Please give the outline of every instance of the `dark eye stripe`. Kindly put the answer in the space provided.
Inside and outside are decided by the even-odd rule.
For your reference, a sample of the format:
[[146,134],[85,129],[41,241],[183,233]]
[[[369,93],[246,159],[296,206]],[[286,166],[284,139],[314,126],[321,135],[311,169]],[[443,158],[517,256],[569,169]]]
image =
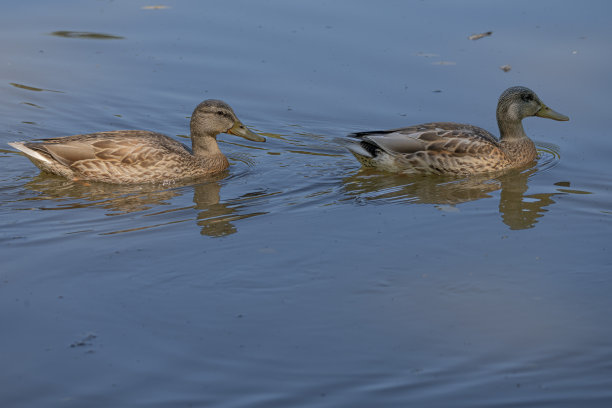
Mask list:
[[217,111],[216,114],[222,116],[226,117],[227,118],[232,119],[232,117],[229,113],[222,111]]

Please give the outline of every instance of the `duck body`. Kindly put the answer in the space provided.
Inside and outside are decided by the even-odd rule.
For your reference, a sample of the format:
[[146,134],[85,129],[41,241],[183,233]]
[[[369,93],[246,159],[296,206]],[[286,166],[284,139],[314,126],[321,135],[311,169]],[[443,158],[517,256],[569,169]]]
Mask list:
[[484,172],[495,172],[509,167],[524,165],[536,159],[537,155],[535,146],[531,140],[525,139],[518,143],[501,143],[488,131],[472,125],[447,122],[434,122],[394,130],[354,133],[350,135],[357,143],[349,144],[348,148],[365,167],[373,167],[392,172],[400,172],[408,174],[432,174],[465,175]]
[[366,167],[374,167],[385,171],[415,174],[467,175],[500,171],[525,165],[534,161],[538,157],[534,143],[526,136],[521,121],[526,116],[539,116],[559,120],[570,119],[554,111],[542,103],[534,92],[524,87],[513,87],[506,90],[500,98],[497,110],[497,117],[501,136],[499,140],[486,130],[473,125],[448,122],[436,122],[383,131],[361,132],[350,134],[348,139],[344,139],[345,147]]
[[129,184],[172,181],[179,179],[200,177],[226,169],[229,164],[225,156],[221,154],[198,157],[194,156],[190,148],[163,134],[141,130],[121,130],[46,139],[30,142],[15,142],[10,145],[26,154],[37,167],[46,172],[73,179],[122,184]]
[[230,106],[218,100],[208,100],[203,102],[195,109],[191,119],[191,130],[192,148],[162,134],[144,130],[120,130],[38,140],[27,142],[14,142],[9,144],[26,155],[37,167],[46,172],[73,179],[122,184],[170,182],[183,179],[198,178],[225,170],[229,166],[229,162],[218,147],[216,137],[217,133],[225,132],[256,141],[265,141],[265,139],[247,129],[236,117]]

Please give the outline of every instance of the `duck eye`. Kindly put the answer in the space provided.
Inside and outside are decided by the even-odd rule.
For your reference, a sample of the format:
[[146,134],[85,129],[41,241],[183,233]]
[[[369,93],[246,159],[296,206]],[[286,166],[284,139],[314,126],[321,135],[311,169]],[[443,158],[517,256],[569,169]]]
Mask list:
[[223,111],[217,111],[216,114],[219,115],[223,116],[224,115]]
[[531,94],[523,94],[522,96],[522,100],[526,102],[529,102],[534,100],[533,95]]

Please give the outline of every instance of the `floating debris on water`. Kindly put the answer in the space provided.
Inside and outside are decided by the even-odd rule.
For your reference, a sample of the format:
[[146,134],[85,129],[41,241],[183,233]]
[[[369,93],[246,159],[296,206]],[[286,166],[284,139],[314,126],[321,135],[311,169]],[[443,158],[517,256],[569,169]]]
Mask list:
[[416,55],[417,56],[428,58],[435,57],[439,57],[439,54],[431,53],[417,52]]
[[26,90],[30,91],[41,92],[48,92],[61,93],[65,93],[62,91],[55,90],[40,88],[26,85],[17,83],[9,83],[9,86],[10,85],[17,88]]
[[504,72],[508,72],[513,68],[509,65],[504,65],[500,66],[500,69],[504,71]]
[[95,339],[97,335],[93,333],[89,333],[82,338],[84,339],[78,340],[76,341],[71,344],[70,343],[70,348],[74,348],[79,347],[88,346],[92,345],[91,341]]
[[20,103],[28,106],[30,106],[40,109],[44,109],[43,107],[33,103],[29,102],[22,102]]
[[141,9],[146,10],[155,10],[166,9],[170,8],[170,6],[162,5],[151,5],[149,6],[142,6]]
[[55,31],[49,34],[55,36],[66,38],[91,39],[100,39],[105,40],[124,39],[124,37],[101,33],[72,31],[63,30],[59,31]]
[[492,31],[488,31],[483,33],[470,35],[468,38],[470,40],[477,40],[486,37],[491,36],[493,32]]

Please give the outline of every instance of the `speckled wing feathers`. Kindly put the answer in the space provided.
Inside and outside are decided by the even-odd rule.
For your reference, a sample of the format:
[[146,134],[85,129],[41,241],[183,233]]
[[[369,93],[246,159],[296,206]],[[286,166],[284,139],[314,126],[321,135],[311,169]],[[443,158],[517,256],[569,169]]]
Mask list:
[[377,167],[393,171],[401,171],[405,173],[464,174],[485,171],[494,171],[506,165],[508,161],[496,138],[484,129],[472,125],[443,122],[437,122],[390,130],[374,132],[361,132],[348,135],[359,141],[363,149],[371,153],[373,157],[357,157],[364,165]]
[[[177,171],[186,168],[198,169],[189,150],[182,144],[164,135],[153,132],[135,130],[137,131],[118,131],[104,132],[49,139],[44,139],[24,144],[29,148],[37,151],[51,158],[53,164],[44,164],[45,170],[53,172],[60,175],[99,181],[112,182],[123,182],[162,181],[173,178],[173,168]],[[160,173],[156,168],[165,168],[164,172]]]

